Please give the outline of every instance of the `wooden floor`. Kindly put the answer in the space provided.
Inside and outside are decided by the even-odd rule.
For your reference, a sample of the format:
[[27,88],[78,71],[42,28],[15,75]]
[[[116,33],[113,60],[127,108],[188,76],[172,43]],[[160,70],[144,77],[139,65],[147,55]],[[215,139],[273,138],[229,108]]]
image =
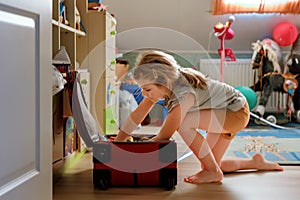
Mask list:
[[[194,174],[199,170],[199,165],[194,156],[192,155],[178,162],[178,184],[174,190],[168,191],[161,188],[110,188],[105,191],[94,189],[92,179],[92,153],[86,153],[83,157],[70,167],[65,170],[61,178],[57,179],[54,183],[53,188],[53,200],[64,200],[68,199],[77,200],[97,200],[101,199],[136,200],[173,199],[222,200],[298,200],[300,197],[300,166],[284,166],[285,170],[282,172],[268,172],[246,171],[242,171],[230,174],[226,174],[222,184],[208,184],[196,185],[183,182],[184,177]],[[178,138],[177,142],[178,146],[178,154],[187,150],[186,146]]]

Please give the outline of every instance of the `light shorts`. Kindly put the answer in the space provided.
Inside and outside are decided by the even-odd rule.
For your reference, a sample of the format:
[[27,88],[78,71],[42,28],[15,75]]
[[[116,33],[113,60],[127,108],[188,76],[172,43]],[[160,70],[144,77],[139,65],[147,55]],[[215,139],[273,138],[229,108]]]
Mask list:
[[233,139],[238,132],[247,126],[248,123],[250,118],[250,113],[248,103],[244,103],[246,104],[239,110],[235,112],[230,111],[226,111],[226,116],[223,127],[224,132],[220,134],[224,137],[227,139]]

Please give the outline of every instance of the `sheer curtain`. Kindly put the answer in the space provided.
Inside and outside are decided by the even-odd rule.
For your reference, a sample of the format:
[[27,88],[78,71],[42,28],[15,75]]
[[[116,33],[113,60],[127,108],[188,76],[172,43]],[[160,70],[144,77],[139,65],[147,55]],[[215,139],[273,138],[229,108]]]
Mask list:
[[291,14],[300,14],[300,0],[212,0],[212,14],[215,15],[229,14],[242,13],[270,13]]

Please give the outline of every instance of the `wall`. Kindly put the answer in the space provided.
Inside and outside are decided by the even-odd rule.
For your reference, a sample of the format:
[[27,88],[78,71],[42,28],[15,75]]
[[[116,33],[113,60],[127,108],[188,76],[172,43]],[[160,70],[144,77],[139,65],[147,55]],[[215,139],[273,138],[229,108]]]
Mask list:
[[[118,32],[117,39],[117,46],[119,50],[124,52],[133,50],[138,48],[151,47],[156,47],[174,51],[190,52],[209,51],[216,52],[219,47],[219,41],[212,33],[213,26],[219,22],[225,23],[230,15],[218,16],[211,15],[211,1],[207,0],[141,0],[104,0],[103,3],[107,6],[109,11],[114,14],[118,22],[117,28]],[[235,53],[247,53],[252,52],[251,43],[259,39],[261,40],[268,36],[270,37],[275,26],[280,22],[286,21],[294,24],[300,28],[300,15],[287,15],[271,14],[267,15],[249,14],[243,14],[241,15],[234,15],[236,19],[231,28],[235,31],[235,37],[231,40],[225,42],[225,47],[232,48]],[[283,47],[282,50],[289,50],[291,47]]]

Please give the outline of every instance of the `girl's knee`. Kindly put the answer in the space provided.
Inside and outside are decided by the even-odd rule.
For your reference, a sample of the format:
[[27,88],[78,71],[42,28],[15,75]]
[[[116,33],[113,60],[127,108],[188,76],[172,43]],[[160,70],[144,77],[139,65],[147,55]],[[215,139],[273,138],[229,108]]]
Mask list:
[[178,133],[181,135],[187,133],[188,133],[195,130],[197,128],[192,127],[191,124],[186,121],[183,121],[180,126],[178,130]]

